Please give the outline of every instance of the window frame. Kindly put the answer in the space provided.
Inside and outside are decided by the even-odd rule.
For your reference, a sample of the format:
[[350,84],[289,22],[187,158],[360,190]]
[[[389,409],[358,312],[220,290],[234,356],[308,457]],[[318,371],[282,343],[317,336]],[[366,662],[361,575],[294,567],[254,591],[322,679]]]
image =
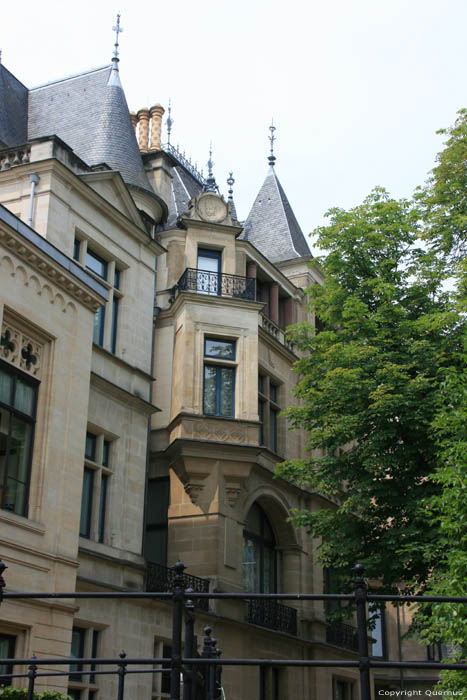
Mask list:
[[[0,500],[0,509],[12,512],[23,517],[28,517],[30,488],[31,484],[31,476],[36,425],[37,419],[37,410],[40,381],[7,362],[0,360],[0,369],[11,376],[13,380],[10,390],[10,403],[8,404],[0,400],[0,408],[9,413],[10,417],[7,438],[5,461],[5,470],[3,483],[0,484],[1,491]],[[28,451],[26,458],[24,505],[20,513],[13,509],[3,505],[5,499],[8,492],[8,465],[10,454],[10,445],[12,429],[12,416],[30,425],[30,437]],[[15,398],[17,379],[32,387],[34,393],[32,406],[30,415],[15,407]],[[20,480],[15,479],[16,483]]]
[[[93,343],[107,350],[113,354],[117,354],[118,340],[118,324],[121,311],[122,287],[122,273],[124,268],[113,258],[107,257],[95,251],[92,240],[90,246],[88,239],[75,234],[73,253],[73,258],[90,274],[106,287],[109,293],[109,297],[106,303],[97,310],[95,315],[93,333]],[[101,275],[87,264],[87,255],[91,256],[97,261],[105,264],[105,276]]]
[[[17,636],[15,635],[4,633],[0,633],[0,642],[3,638],[8,644],[7,657],[0,657],[0,667],[4,666],[6,675],[14,673],[14,664],[2,664],[3,659],[8,658],[15,658],[15,651],[17,640]],[[7,686],[12,686],[12,678],[7,678],[0,673],[0,685]]]
[[[110,478],[115,473],[111,466],[113,455],[112,445],[114,441],[110,439],[102,432],[92,432],[93,428],[86,431],[86,441],[91,437],[94,441],[93,458],[87,455],[85,447],[81,502],[79,536],[98,543],[105,543],[107,516],[109,512],[109,496],[111,488]],[[89,513],[85,528],[80,528],[83,515],[85,472],[92,474],[88,500],[89,505]]]
[[[270,520],[260,505],[255,501],[249,509],[243,531],[243,542],[244,548],[246,539],[252,540],[259,546],[260,560],[255,564],[259,565],[259,591],[249,591],[263,593],[265,586],[265,568],[264,564],[265,560],[264,555],[266,549],[273,552],[273,591],[268,591],[271,593],[277,593],[278,587],[278,562],[277,543]],[[253,508],[258,510],[260,517],[260,535],[247,529],[247,525],[248,519]],[[265,524],[267,524],[272,533],[273,539],[268,539],[264,534],[265,528]],[[246,562],[243,561],[243,568]]]
[[267,449],[278,455],[281,448],[280,441],[280,414],[282,409],[280,405],[282,385],[279,381],[260,369],[258,376],[258,407],[259,427],[258,438],[259,446]]
[[[214,337],[206,334],[203,339],[203,371],[202,394],[202,411],[203,415],[213,417],[230,419],[235,418],[235,407],[237,356],[237,339],[217,337]],[[206,371],[207,367],[215,369],[215,412],[208,412],[206,409]],[[231,372],[232,378],[232,398],[231,402],[230,413],[222,413],[223,390],[222,379],[222,370]],[[206,345],[208,341],[218,341],[232,344],[232,358],[227,358],[206,354]]]
[[[73,699],[77,694],[80,700],[90,700],[98,690],[98,686],[94,672],[96,671],[96,663],[89,664],[70,664],[70,672],[67,692]],[[80,634],[80,654],[75,658],[98,658],[98,648],[100,644],[100,638],[101,630],[92,626],[87,626],[77,621],[72,627],[72,632],[79,630]],[[72,665],[79,666],[74,672],[71,672]],[[71,655],[73,635],[70,644],[70,657]]]

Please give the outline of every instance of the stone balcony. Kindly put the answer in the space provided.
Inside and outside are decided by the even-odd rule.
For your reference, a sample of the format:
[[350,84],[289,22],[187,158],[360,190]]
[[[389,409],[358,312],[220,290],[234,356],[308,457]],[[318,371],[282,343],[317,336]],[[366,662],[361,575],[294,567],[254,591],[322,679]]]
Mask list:
[[275,323],[267,316],[263,313],[260,313],[259,318],[259,326],[267,333],[274,338],[280,343],[293,353],[295,353],[296,344],[288,340],[286,336],[286,332]]
[[187,268],[177,283],[178,292],[192,292],[209,296],[236,298],[244,299],[250,301],[256,301],[256,280],[252,278],[207,271],[193,268]]

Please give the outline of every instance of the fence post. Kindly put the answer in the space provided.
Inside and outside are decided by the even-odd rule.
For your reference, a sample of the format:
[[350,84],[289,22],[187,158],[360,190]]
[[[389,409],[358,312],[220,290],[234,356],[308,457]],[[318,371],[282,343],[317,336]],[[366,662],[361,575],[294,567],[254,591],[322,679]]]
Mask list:
[[[202,655],[203,658],[210,658],[211,656],[212,644],[211,646],[212,639],[210,635],[212,630],[210,626],[205,626],[204,629],[205,636],[203,640],[203,644]],[[204,684],[205,688],[205,696],[206,700],[210,700],[210,674],[211,664],[203,664],[203,674],[205,682]]]
[[0,561],[0,604],[2,603],[3,599],[3,590],[6,586],[6,584],[3,575],[6,569],[8,568],[5,563],[1,560]]
[[[184,656],[187,658],[194,658],[196,653],[195,647],[194,628],[194,600],[188,599],[185,604],[185,647]],[[196,671],[190,663],[186,668],[184,675],[183,696],[183,700],[195,700],[196,696]],[[189,587],[185,592],[188,595],[194,591]]]
[[[217,700],[216,685],[216,676],[217,676],[215,664],[209,664],[209,700]],[[216,657],[216,646],[217,640],[213,636],[210,641],[210,647],[211,645],[210,654],[211,659]]]
[[126,663],[124,660],[127,654],[123,651],[118,655],[122,660],[118,665],[118,694],[117,696],[118,700],[123,700],[124,694],[124,690],[126,670]]
[[[27,700],[33,700],[34,696],[34,689],[35,681],[37,674],[37,665],[33,662],[28,668],[28,673],[27,675],[28,679],[28,683]],[[34,653],[30,660],[34,660],[37,658]]]
[[361,700],[371,700],[371,692],[369,668],[369,660],[368,637],[366,608],[367,604],[367,587],[363,577],[364,571],[363,565],[357,563],[353,570],[355,574],[354,587],[357,617],[358,635],[358,648],[360,659],[360,674]]
[[186,568],[182,562],[178,561],[172,568],[174,572],[173,585],[173,598],[174,608],[173,615],[172,638],[171,678],[170,689],[170,694],[171,700],[180,700],[180,684],[181,662],[182,634],[183,607],[184,603],[183,572]]
[[[220,664],[216,666],[216,689],[215,700],[222,700],[221,696],[222,680],[221,681],[222,673],[222,667]],[[215,648],[215,658],[220,659],[222,653],[221,649]]]

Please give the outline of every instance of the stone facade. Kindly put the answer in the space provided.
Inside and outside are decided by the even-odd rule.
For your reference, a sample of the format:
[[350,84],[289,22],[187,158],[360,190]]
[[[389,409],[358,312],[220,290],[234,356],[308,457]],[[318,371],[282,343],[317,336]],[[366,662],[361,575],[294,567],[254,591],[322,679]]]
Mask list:
[[[162,108],[159,104],[127,117],[130,147],[139,138],[141,173],[124,180],[115,165],[115,143],[108,146],[113,166],[81,159],[71,129],[66,144],[57,125],[57,135],[30,138],[27,144],[9,143],[0,153],[0,369],[6,381],[28,386],[35,403],[29,415],[18,417],[34,431],[29,458],[23,437],[25,497],[12,496],[13,455],[1,422],[2,458],[1,558],[6,562],[8,591],[140,591],[147,587],[151,566],[161,576],[179,557],[189,573],[209,582],[210,591],[242,592],[253,583],[266,592],[322,593],[325,578],[316,560],[316,544],[287,521],[292,508],[334,508],[332,502],[274,477],[275,463],[304,454],[306,435],[289,430],[280,412],[288,405],[296,379],[292,367],[298,356],[284,329],[297,320],[315,321],[306,304],[305,289],[323,278],[311,256],[300,255],[274,263],[244,236],[233,207],[172,149],[160,147]],[[160,601],[81,600],[74,602],[6,601],[0,609],[0,640],[13,639],[15,656],[84,654],[115,657],[123,648],[130,657],[160,655],[171,640],[171,605]],[[267,609],[240,601],[214,600],[207,611],[197,614],[196,633],[201,639],[204,624],[212,625],[226,657],[356,659],[343,634],[331,637],[323,603],[292,601],[267,621]],[[359,674],[355,670],[243,668],[224,668],[223,683],[227,700],[322,698],[357,699]],[[66,690],[81,700],[106,700],[115,697],[116,677],[76,678],[38,679],[38,687]],[[147,674],[127,676],[127,697],[144,700],[168,697],[159,682]],[[386,611],[386,654],[399,658],[399,641],[410,620]],[[285,250],[295,250],[301,233],[290,212],[278,230],[291,231]],[[403,658],[425,658],[425,651],[404,641]],[[421,687],[421,673],[406,673],[405,687]],[[0,408],[9,421],[18,414],[3,395]],[[106,90],[122,90],[113,66]],[[399,678],[376,678],[380,688],[399,684]],[[268,188],[274,188],[275,172],[268,174]],[[31,195],[31,174],[40,178]]]

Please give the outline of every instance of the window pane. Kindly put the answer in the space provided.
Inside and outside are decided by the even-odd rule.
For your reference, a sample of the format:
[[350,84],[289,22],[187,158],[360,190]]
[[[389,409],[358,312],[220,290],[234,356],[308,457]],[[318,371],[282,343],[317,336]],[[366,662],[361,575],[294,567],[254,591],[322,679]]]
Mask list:
[[112,305],[112,314],[111,337],[111,352],[115,354],[116,350],[117,336],[118,309],[119,305],[119,299],[114,295]]
[[90,433],[86,433],[85,453],[85,457],[90,460],[95,461],[96,459],[96,446],[97,440],[96,436]]
[[260,393],[264,393],[264,390],[265,378],[263,375],[259,375],[258,380],[258,389]]
[[205,356],[234,360],[235,358],[235,342],[229,341],[224,341],[217,339],[209,339],[205,338]]
[[234,370],[231,368],[223,368],[218,368],[218,372],[220,375],[220,389],[221,395],[220,400],[220,415],[225,416],[234,416],[234,407],[233,403],[234,399]]
[[6,404],[11,404],[11,390],[13,382],[13,377],[2,370],[0,370],[0,401]]
[[271,593],[275,592],[275,553],[274,549],[264,546],[264,570],[263,593]]
[[108,475],[102,473],[101,480],[101,488],[99,498],[99,510],[98,533],[98,542],[104,542],[105,517],[107,496],[108,479]]
[[275,402],[277,402],[277,392],[278,388],[277,385],[271,384],[270,385],[270,399]]
[[[85,634],[86,630],[82,628],[75,627],[72,631],[72,637],[70,655],[72,657],[79,658],[83,658],[84,654],[84,646]],[[83,669],[83,666],[80,662],[75,664],[70,664],[70,671],[79,671]],[[79,675],[70,675],[70,680],[81,681],[82,677]]]
[[[170,672],[162,673],[161,686],[161,691],[170,695],[171,690],[170,685],[171,685],[170,680]],[[163,647],[163,658],[171,659],[172,652],[171,647],[164,644]],[[170,660],[162,664],[162,668],[169,670],[171,667]]]
[[85,467],[83,478],[83,485],[80,522],[80,535],[88,538],[90,537],[92,502],[93,491],[94,471]]
[[114,286],[116,289],[120,289],[120,270],[116,269],[115,268],[114,279]]
[[32,425],[15,416],[12,416],[10,443],[9,442],[7,491],[7,500],[4,507],[8,508],[18,514],[25,515],[26,508],[27,488],[29,472],[29,459],[32,431]]
[[261,523],[262,521],[262,513],[257,504],[253,504],[248,514],[246,525],[246,529],[251,533],[260,536],[262,535]]
[[8,441],[10,421],[10,415],[7,410],[0,408],[0,504],[2,507],[6,507],[7,501],[7,493],[4,487],[7,468],[8,448]]
[[[0,635],[0,659],[12,658],[14,657],[15,637],[8,635]],[[0,662],[0,681],[0,685],[11,685],[11,678],[2,678],[1,674],[9,674],[14,672],[13,666],[5,664]]]
[[111,441],[105,440],[104,439],[103,444],[103,448],[102,465],[108,468],[109,464],[110,442]]
[[205,365],[204,370],[204,385],[203,408],[203,412],[208,415],[216,415],[216,367]]
[[260,445],[264,445],[264,403],[263,401],[259,401],[258,408],[259,419],[260,423],[259,430],[259,443]]
[[88,248],[86,255],[86,267],[101,277],[105,280],[107,279],[107,262],[94,253],[92,253]]
[[74,243],[73,258],[78,261],[79,261],[80,247],[81,243],[82,242],[75,238]]
[[269,434],[269,446],[272,451],[277,452],[277,418],[278,412],[271,408],[270,411]]
[[105,313],[105,306],[101,306],[96,312],[94,317],[93,334],[93,342],[98,345],[103,346],[104,333]]
[[17,378],[15,387],[14,406],[16,409],[28,415],[32,415],[34,410],[34,406],[35,388],[29,384],[22,381],[21,379]]
[[244,541],[243,579],[243,586],[246,592],[260,592],[260,572],[261,568],[260,557],[260,545],[253,540],[247,537]]
[[383,622],[384,610],[377,610],[377,617],[375,620],[375,628],[371,632],[371,636],[375,641],[372,645],[372,655],[376,657],[384,657],[384,643],[383,639],[384,629],[384,620]]

